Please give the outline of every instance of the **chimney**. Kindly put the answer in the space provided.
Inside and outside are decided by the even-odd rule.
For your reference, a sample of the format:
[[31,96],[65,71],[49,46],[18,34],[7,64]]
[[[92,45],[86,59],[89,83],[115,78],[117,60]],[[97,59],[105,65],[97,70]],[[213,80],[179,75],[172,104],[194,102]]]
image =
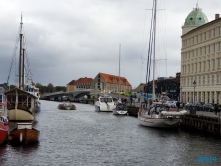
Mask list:
[[219,19],[220,18],[220,14],[215,14],[215,19]]

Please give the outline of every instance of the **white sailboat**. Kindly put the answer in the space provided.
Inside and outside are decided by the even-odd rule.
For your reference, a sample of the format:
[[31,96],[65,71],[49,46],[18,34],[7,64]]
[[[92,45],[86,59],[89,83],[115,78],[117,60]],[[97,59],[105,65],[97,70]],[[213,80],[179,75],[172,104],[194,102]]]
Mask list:
[[[180,116],[184,115],[188,112],[185,110],[181,110],[169,108],[170,109],[166,108],[164,104],[160,102],[152,102],[154,103],[149,102],[148,106],[142,107],[139,110],[138,114],[138,118],[140,125],[148,127],[165,128],[176,128],[179,126],[180,122]],[[155,0],[153,6],[153,12],[152,19],[151,34],[149,48],[148,55],[147,67],[147,77],[145,78],[149,78],[150,70],[152,57],[153,59],[153,84],[152,89],[153,87],[152,94],[153,92],[152,100],[155,100],[155,81],[154,83],[155,77],[154,79],[155,73],[155,52],[156,24],[156,16],[157,4],[157,0]],[[166,97],[166,93],[161,95],[161,100],[164,101]],[[147,83],[150,81],[149,80],[145,82]]]
[[121,102],[120,96],[121,86],[120,70],[120,61],[121,49],[121,45],[120,43],[119,50],[119,67],[118,82],[118,94],[119,92],[118,97],[118,101],[116,105],[116,107],[113,111],[113,114],[116,115],[126,115],[127,113],[127,106]]

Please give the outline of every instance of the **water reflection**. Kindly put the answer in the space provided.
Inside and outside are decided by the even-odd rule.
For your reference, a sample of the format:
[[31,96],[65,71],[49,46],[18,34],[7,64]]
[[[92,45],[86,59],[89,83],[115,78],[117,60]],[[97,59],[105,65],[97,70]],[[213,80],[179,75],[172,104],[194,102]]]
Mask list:
[[[33,127],[40,131],[39,143],[23,146],[15,147],[8,144],[0,147],[0,165],[76,165],[87,165],[94,166],[103,165],[107,166],[118,165],[137,165],[141,166],[152,165],[203,165],[197,161],[198,156],[208,156],[215,155],[218,159],[215,165],[221,165],[221,141],[212,137],[209,138],[196,134],[189,133],[181,130],[162,130],[144,127],[139,125],[137,118],[129,116],[115,116],[111,113],[100,113],[96,112],[93,105],[76,103],[76,110],[61,110],[57,109],[58,102],[46,101],[41,101],[42,111],[35,115],[35,120],[33,123]],[[10,128],[16,127],[16,123],[10,123]]]

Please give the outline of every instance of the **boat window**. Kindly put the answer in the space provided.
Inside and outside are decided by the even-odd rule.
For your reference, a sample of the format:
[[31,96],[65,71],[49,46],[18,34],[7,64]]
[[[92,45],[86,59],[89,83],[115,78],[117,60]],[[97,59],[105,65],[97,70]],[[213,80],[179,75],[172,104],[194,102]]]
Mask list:
[[108,102],[112,102],[112,99],[110,98],[106,98],[107,103]]

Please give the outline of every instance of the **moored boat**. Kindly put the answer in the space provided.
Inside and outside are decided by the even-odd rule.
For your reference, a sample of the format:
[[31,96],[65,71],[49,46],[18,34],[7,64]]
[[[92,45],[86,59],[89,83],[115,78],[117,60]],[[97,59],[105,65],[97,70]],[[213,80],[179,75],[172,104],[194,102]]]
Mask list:
[[179,110],[175,108],[169,108],[169,109],[162,105],[155,105],[147,109],[141,109],[138,113],[138,118],[140,122],[140,125],[148,127],[163,128],[178,128],[180,124],[180,116],[184,115],[188,112],[185,110]]
[[7,139],[8,138],[9,126],[7,116],[7,111],[5,107],[6,105],[4,95],[4,90],[1,86],[0,89],[0,145],[4,143]]
[[74,104],[70,103],[61,103],[58,105],[58,109],[63,110],[76,110],[76,106]]
[[9,126],[7,118],[4,116],[0,115],[0,146],[2,144],[7,140],[8,136]]
[[25,145],[37,142],[39,138],[40,131],[37,130],[32,127],[32,123],[17,123],[17,127],[10,131],[8,139],[11,144],[15,144],[18,145],[23,144]]
[[116,115],[127,115],[128,111],[127,110],[127,106],[120,101],[118,101],[117,105],[116,103],[116,108],[113,110],[113,114]]
[[[34,120],[34,112],[40,110],[40,103],[39,99],[40,97],[39,93],[39,89],[34,86],[31,75],[29,64],[25,64],[27,58],[27,54],[25,42],[25,38],[23,30],[23,27],[22,16],[21,19],[19,34],[19,38],[17,38],[21,40],[15,40],[17,41],[16,46],[20,44],[18,66],[19,66],[18,71],[15,69],[18,74],[18,82],[15,83],[16,87],[5,92],[6,97],[7,101],[7,105],[9,121],[30,121]],[[7,81],[9,87],[9,84],[10,72]],[[16,62],[16,57],[14,54],[12,63],[15,59]],[[11,71],[12,66],[11,64],[10,71]],[[16,51],[13,52],[16,53]]]
[[113,111],[116,107],[115,102],[114,104],[113,98],[109,95],[104,94],[104,95],[99,96],[98,101],[96,101],[94,105],[95,105],[95,109],[96,111],[107,112],[113,112]]
[[[167,95],[166,91],[162,93],[158,101],[163,101],[161,102],[154,102],[152,101],[156,101],[155,94],[155,76],[156,50],[155,44],[156,40],[156,22],[157,1],[155,1],[157,0],[153,1],[153,10],[151,22],[150,36],[149,43],[149,47],[147,61],[147,65],[146,82],[145,91],[147,94],[145,98],[144,99],[144,105],[141,105],[141,106],[138,113],[138,119],[140,123],[140,125],[149,127],[164,128],[175,128],[179,127],[180,121],[180,116],[181,116],[187,113],[187,111],[186,110],[180,111],[177,109],[179,112],[169,110],[166,106],[165,107],[164,101],[166,101]],[[150,91],[150,76],[151,70],[153,71],[152,90],[152,94],[151,98],[148,98],[148,94]]]
[[35,103],[36,97],[29,93],[20,89],[16,88],[13,89],[5,92],[5,94],[7,101],[7,105],[8,115],[9,121],[30,121],[34,120],[34,113]]

